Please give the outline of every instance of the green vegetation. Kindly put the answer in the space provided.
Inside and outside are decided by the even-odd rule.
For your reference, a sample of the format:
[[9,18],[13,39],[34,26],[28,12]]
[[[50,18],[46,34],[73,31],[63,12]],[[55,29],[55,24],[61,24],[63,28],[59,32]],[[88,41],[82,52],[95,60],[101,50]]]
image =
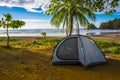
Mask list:
[[105,49],[103,49],[103,52],[106,53],[111,53],[120,54],[120,46],[114,46],[116,47],[112,47]]
[[91,29],[97,29],[97,27],[92,23],[91,23],[87,26],[86,30],[87,28],[87,32],[86,35],[88,35],[88,31]]
[[117,18],[113,20],[108,20],[110,21],[106,22],[101,23],[99,28],[102,29],[120,29],[120,19],[117,19]]
[[[11,47],[10,49],[6,48],[3,46],[5,42],[6,41],[0,41],[0,80],[51,80],[74,80],[76,76],[77,78],[75,79],[85,79],[84,74],[87,74],[87,80],[92,76],[92,80],[98,79],[101,80],[101,78],[100,76],[102,72],[103,80],[111,79],[112,78],[117,80],[118,78],[119,80],[119,76],[120,70],[119,72],[120,63],[119,65],[120,57],[120,51],[119,53],[117,52],[116,51],[120,50],[120,48],[117,50],[118,49],[114,49],[115,52],[111,51],[112,52],[106,52],[104,51],[105,49],[108,50],[108,48],[116,47],[120,46],[120,43],[116,43],[109,41],[96,41],[97,43],[102,49],[104,53],[114,53],[116,52],[116,54],[104,54],[110,56],[110,60],[109,58],[108,60],[111,65],[96,67],[93,69],[92,67],[92,73],[90,70],[89,72],[83,69],[80,65],[75,65],[77,66],[72,65],[66,66],[67,65],[59,66],[50,65],[51,61],[51,57],[53,54],[54,47],[55,47],[62,38],[48,38],[48,37],[44,39],[42,38],[25,38],[25,40],[20,38],[16,41],[11,42]],[[96,76],[96,71],[99,72]],[[110,73],[108,77],[108,70],[109,72]],[[113,68],[112,71],[111,70],[111,68]],[[112,73],[115,72],[115,74]],[[72,77],[69,76],[73,75],[72,76]],[[2,39],[1,37],[0,39]],[[74,72],[74,76],[73,74]],[[107,79],[106,77],[107,75]]]
[[[10,37],[10,39],[8,40],[13,41],[18,41],[20,39],[15,37]],[[6,37],[2,37],[1,36],[0,41],[7,41],[7,38]]]
[[120,43],[116,43],[111,41],[96,41],[96,42],[101,49],[102,49],[103,53],[111,53],[120,54]]
[[25,22],[21,20],[13,20],[12,16],[10,15],[12,14],[7,13],[9,14],[4,14],[4,18],[1,18],[0,23],[0,27],[5,28],[7,33],[6,32],[7,36],[7,47],[9,48],[10,47],[9,42],[10,37],[9,34],[9,30],[7,29],[11,28],[15,29],[20,28],[20,27],[25,25]]
[[85,26],[87,26],[89,23],[88,18],[92,20],[93,21],[95,21],[96,18],[94,13],[89,9],[87,8],[89,7],[85,7],[87,6],[83,4],[81,0],[51,0],[51,2],[49,8],[46,12],[48,15],[53,15],[52,19],[51,20],[51,24],[56,27],[57,27],[58,29],[63,22],[63,28],[66,27],[66,35],[68,36],[72,35],[71,34],[75,23],[77,25],[75,25],[77,29],[77,31],[76,31],[78,35],[79,33],[79,27],[80,25]]
[[97,27],[92,23],[91,23],[87,26],[87,30],[93,29],[97,29]]
[[42,38],[46,38],[46,32],[41,32],[41,35],[44,37]]
[[[38,40],[35,40],[23,42],[21,42],[23,43],[19,42],[19,38],[13,37],[12,38],[11,36],[10,41],[14,41],[15,43],[14,42],[11,46],[15,48],[26,48],[41,49],[45,49],[52,48],[53,49],[58,43],[58,41],[59,43],[62,38],[46,38]],[[100,47],[104,54],[105,53],[111,53],[120,54],[120,43],[113,42],[111,41],[104,41],[99,40],[95,41],[98,46]],[[0,38],[0,41],[5,41],[8,39],[6,38]],[[2,46],[6,46],[4,45],[2,44]]]
[[[58,45],[58,41],[59,43],[62,38],[45,38],[43,39],[37,40],[24,42],[20,43],[21,42],[17,42],[13,44],[12,43],[12,47],[19,48],[30,48],[39,49],[43,49],[52,48],[53,50],[54,46],[56,46],[57,43]],[[99,47],[100,47],[104,54],[105,53],[111,53],[120,54],[120,43],[118,43],[110,41],[104,41],[99,40],[95,41]],[[10,38],[11,41],[19,41],[19,38]],[[0,38],[0,41],[2,41],[6,40],[6,38]]]
[[112,13],[116,11],[115,8],[119,6],[119,0],[78,0],[81,2],[87,7],[90,9],[92,10],[90,11],[97,12],[102,12],[102,11],[107,15],[112,15]]
[[51,2],[49,6],[49,8],[46,12],[46,14],[51,15],[53,16],[51,20],[51,24],[56,27],[59,28],[59,27],[63,22],[63,28],[66,27],[66,34],[67,36],[71,35],[72,31],[74,27],[74,24],[77,24],[75,25],[76,27],[76,31],[78,35],[79,33],[79,26],[81,25],[85,27],[86,25],[87,27],[89,23],[88,18],[89,18],[93,21],[95,21],[95,17],[96,18],[94,14],[96,12],[106,12],[104,13],[108,15],[112,15],[112,13],[116,11],[115,8],[118,7],[119,0],[51,0]]
[[33,41],[29,41],[21,43],[17,43],[13,45],[14,47],[25,48],[31,48],[40,49],[51,48],[49,47],[53,48],[61,39],[62,38],[44,38],[44,39]]

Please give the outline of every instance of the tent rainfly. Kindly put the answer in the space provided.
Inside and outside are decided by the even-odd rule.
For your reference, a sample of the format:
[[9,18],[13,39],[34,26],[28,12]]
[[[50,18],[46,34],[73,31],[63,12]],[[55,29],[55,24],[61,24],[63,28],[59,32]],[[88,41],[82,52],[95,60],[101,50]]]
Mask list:
[[74,35],[66,37],[60,41],[57,45],[54,50],[54,53],[52,59],[52,64],[73,64],[80,63],[85,67],[87,67],[91,65],[97,64],[101,64],[106,63],[106,60],[101,50],[100,49],[95,43],[92,39],[86,36],[78,35]]

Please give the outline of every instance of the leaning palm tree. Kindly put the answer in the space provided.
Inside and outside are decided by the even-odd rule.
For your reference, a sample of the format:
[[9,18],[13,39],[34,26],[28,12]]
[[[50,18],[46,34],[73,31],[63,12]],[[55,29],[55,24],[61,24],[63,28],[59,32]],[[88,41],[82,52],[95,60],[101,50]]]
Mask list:
[[9,33],[9,28],[11,28],[15,29],[20,27],[26,24],[25,23],[25,22],[21,20],[13,20],[12,16],[8,13],[9,14],[4,14],[4,17],[6,18],[1,18],[0,23],[0,27],[6,28],[6,33],[7,31],[6,35],[7,33],[7,47],[9,47],[9,38],[10,40]]
[[73,28],[75,22],[76,22],[77,28],[77,34],[79,34],[79,27],[80,25],[85,26],[86,26],[90,23],[89,22],[87,18],[88,17],[92,20],[94,21],[95,20],[95,16],[93,12],[83,4],[81,0],[51,0],[51,3],[48,10],[45,12],[49,15],[50,14],[54,15],[53,16],[51,20],[51,23],[52,25],[57,27],[58,29],[63,22],[63,28],[64,28],[66,24],[66,32],[67,36],[71,35]]

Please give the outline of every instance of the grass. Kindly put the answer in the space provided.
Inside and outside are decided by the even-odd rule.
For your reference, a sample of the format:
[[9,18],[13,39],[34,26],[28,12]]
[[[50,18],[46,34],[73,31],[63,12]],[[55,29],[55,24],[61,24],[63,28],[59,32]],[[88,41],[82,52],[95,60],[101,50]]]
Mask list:
[[103,49],[104,54],[105,53],[109,53],[120,54],[120,46],[115,47],[117,46],[113,47],[112,47],[105,49]]
[[[20,39],[15,37],[10,37],[10,41],[18,41]],[[1,36],[0,41],[6,41],[8,39],[6,37],[2,37]]]
[[[29,41],[21,43],[19,42],[11,45],[18,48],[30,48],[43,49],[53,47],[59,42],[60,42],[61,38],[44,38],[44,39]],[[120,43],[118,43],[110,41],[104,41],[99,40],[95,41],[99,47],[100,47],[104,54],[105,53],[111,53],[120,54]],[[10,41],[19,41],[19,38],[13,37],[12,38],[11,36]],[[8,39],[6,38],[0,38],[0,41],[4,41]]]
[[118,43],[110,41],[103,41],[100,40],[96,41],[96,42],[100,48],[101,48],[104,53],[109,53],[120,54],[120,43]]
[[[80,65],[69,65],[55,66],[50,64],[51,62],[51,57],[53,53],[53,50],[55,46],[61,39],[62,38],[50,38],[40,39],[30,40],[26,40],[23,42],[18,39],[18,41],[15,41],[11,42],[11,48],[9,49],[3,47],[3,43],[7,43],[3,41],[0,42],[0,80],[80,80],[78,79],[86,80],[90,79],[95,80],[109,80],[113,79],[115,80],[119,80],[119,75],[120,71],[119,68],[120,66],[119,61],[112,60],[111,63],[111,65],[95,67],[88,70],[84,70]],[[120,45],[116,43],[106,42],[97,41],[97,43],[103,50],[107,45],[107,47],[106,49],[112,47],[114,47]],[[114,57],[117,58],[117,59],[120,58],[119,54],[117,57],[116,57],[116,53]],[[109,45],[111,46],[109,47],[108,47]],[[86,77],[84,76],[85,74],[86,76]],[[112,67],[112,72],[111,70]],[[1,44],[2,42],[2,46]]]
[[[57,42],[60,42],[61,38],[49,38],[51,39],[47,38],[45,39],[43,39],[34,41],[30,41],[22,43],[17,43],[12,46],[17,46],[23,48],[29,48],[27,47],[31,48],[42,49],[44,49],[52,47],[54,48],[55,45],[59,43]],[[109,53],[120,54],[120,43],[118,43],[110,41],[104,41],[99,40],[95,41],[99,47],[100,47],[104,54],[105,53]]]
[[[24,42],[23,43],[19,42],[12,44],[12,46],[19,48],[30,48],[43,49],[53,47],[59,42],[60,42],[61,38],[45,38],[43,39],[30,41]],[[104,54],[105,53],[111,53],[120,54],[120,43],[113,42],[111,41],[106,41],[99,40],[95,41],[99,47],[100,47]],[[10,41],[19,41],[19,38],[13,37],[12,38],[11,36]],[[8,39],[6,38],[0,38],[0,41],[4,41]]]
[[[57,74],[55,69],[54,71],[54,67],[50,66],[51,56],[51,55],[53,51],[53,47],[61,40],[57,38],[49,39],[45,38],[47,39],[34,40],[30,41],[22,42],[19,41],[11,44],[11,48],[8,49],[8,48],[3,47],[3,43],[2,45],[0,45],[0,76],[0,80],[62,80],[62,78],[58,76],[62,75],[58,73]],[[63,72],[64,69],[62,69],[58,68],[60,73]]]
[[97,40],[96,42],[101,48],[105,48],[117,46],[120,46],[120,44],[115,42],[109,41],[105,41]]
[[25,48],[29,48],[42,49],[53,47],[62,39],[60,38],[54,38],[48,39],[50,38],[46,38],[39,40],[35,40],[21,43],[17,43],[13,45],[14,47]]

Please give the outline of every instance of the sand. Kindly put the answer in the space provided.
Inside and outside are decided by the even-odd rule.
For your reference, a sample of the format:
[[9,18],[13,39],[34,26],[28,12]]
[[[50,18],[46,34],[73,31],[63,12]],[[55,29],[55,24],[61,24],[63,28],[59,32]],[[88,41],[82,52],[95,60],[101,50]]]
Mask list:
[[[51,57],[53,53],[53,47],[45,49],[39,50],[40,49],[22,48],[14,48],[10,50],[7,50],[1,47],[0,48],[0,80],[120,80],[120,55],[118,54],[113,54],[105,53],[105,55],[107,59],[107,64],[94,66],[87,69],[80,65],[51,65]],[[117,42],[120,42],[120,38],[117,36],[113,35],[106,36],[94,36],[90,37],[93,38],[95,40],[109,40]],[[40,40],[40,38],[38,37],[20,37],[20,41],[19,42],[31,41],[36,40]],[[1,45],[3,43],[1,42],[0,42]]]

